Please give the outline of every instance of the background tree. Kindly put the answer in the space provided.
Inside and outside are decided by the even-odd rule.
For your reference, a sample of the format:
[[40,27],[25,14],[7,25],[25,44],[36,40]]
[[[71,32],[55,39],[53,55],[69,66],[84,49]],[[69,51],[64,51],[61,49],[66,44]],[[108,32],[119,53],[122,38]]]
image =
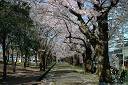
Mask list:
[[[2,42],[1,45],[2,43],[3,55],[4,66],[3,71],[3,79],[6,79],[6,71],[7,65],[6,67],[7,63],[7,56],[5,54],[6,50],[7,52],[7,47],[9,43],[7,39],[8,37],[9,36],[13,36],[14,32],[15,33],[14,31],[18,31],[16,30],[23,28],[21,27],[26,27],[24,28],[32,26],[32,21],[30,17],[29,16],[29,12],[30,8],[29,5],[25,2],[20,1],[19,3],[15,4],[1,0],[0,3],[1,8],[0,11],[0,20],[1,26],[0,25],[1,40]],[[12,35],[10,35],[11,33]]]

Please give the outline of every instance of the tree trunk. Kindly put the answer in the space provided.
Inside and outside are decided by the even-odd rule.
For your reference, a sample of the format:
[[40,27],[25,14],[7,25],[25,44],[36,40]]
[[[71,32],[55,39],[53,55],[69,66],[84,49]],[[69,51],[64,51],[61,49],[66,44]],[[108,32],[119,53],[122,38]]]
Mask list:
[[40,71],[42,71],[43,64],[42,53],[40,51],[38,54],[40,59],[39,68],[40,66]]
[[7,54],[7,65],[9,61],[9,54],[10,56],[9,51],[8,49]]
[[15,62],[14,64],[15,60],[14,62],[14,55],[13,57],[14,53],[13,51],[14,51],[12,47],[11,51],[12,49],[11,59],[12,57],[12,69],[15,74],[15,64],[14,66]]
[[89,44],[87,44],[89,45],[85,44],[85,49],[86,49],[82,55],[83,56],[83,60],[84,68],[85,72],[90,72],[91,70],[91,64],[89,64],[89,62],[91,58],[92,51]]
[[7,56],[5,55],[6,47],[6,42],[5,44],[6,40],[5,42],[6,38],[7,37],[3,37],[2,47],[3,51],[3,64],[4,62],[3,69],[3,79],[5,80],[7,76]]
[[28,56],[27,59],[27,67],[31,66],[30,65],[30,56]]
[[14,65],[13,71],[15,74],[16,70],[16,65],[19,55],[17,51],[16,62],[15,60]]
[[110,66],[108,52],[108,21],[107,23],[108,19],[108,14],[106,13],[107,14],[103,14],[103,15],[98,17],[98,24],[99,30],[100,36],[99,34],[100,43],[97,44],[100,46],[99,49],[101,52],[99,56],[99,59],[101,72],[99,81],[102,82],[110,83],[111,81]]
[[25,55],[24,67],[25,69],[27,66],[27,52]]
[[43,71],[45,71],[46,67],[46,62],[45,55],[42,56],[43,62]]
[[45,69],[47,69],[48,64],[49,60],[48,59],[48,55],[46,55],[45,58]]

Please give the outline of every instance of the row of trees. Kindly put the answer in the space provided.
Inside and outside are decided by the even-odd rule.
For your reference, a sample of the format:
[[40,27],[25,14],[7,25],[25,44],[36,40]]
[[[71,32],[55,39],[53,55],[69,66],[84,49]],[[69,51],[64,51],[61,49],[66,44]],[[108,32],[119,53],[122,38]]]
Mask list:
[[[0,23],[2,24],[0,27],[0,40],[3,49],[4,67],[3,75],[6,76],[6,72],[7,58],[6,53],[10,48],[12,51],[15,49],[21,53],[21,56],[25,54],[24,63],[24,67],[27,67],[26,66],[29,61],[29,56],[33,54],[35,55],[39,54],[40,64],[40,70],[45,70],[47,64],[52,61],[50,59],[54,51],[55,53],[60,52],[60,50],[65,51],[63,50],[67,51],[66,47],[63,47],[62,41],[67,44],[70,49],[67,50],[76,53],[77,55],[78,53],[82,55],[83,63],[86,72],[89,69],[94,67],[94,64],[96,64],[96,71],[99,76],[99,81],[102,82],[107,82],[105,83],[111,82],[111,78],[110,67],[108,52],[108,42],[110,38],[113,38],[113,35],[116,29],[117,32],[120,27],[120,23],[126,20],[120,15],[127,15],[127,10],[121,11],[121,13],[116,9],[128,9],[124,7],[126,6],[125,0],[124,1],[118,0],[87,0],[89,1],[83,0],[42,0],[46,3],[40,5],[38,1],[36,1],[30,0],[30,4],[29,6],[27,3],[15,0],[14,1],[13,3],[6,2],[2,0],[0,2],[1,3],[0,14]],[[66,61],[70,61],[72,64],[74,60],[78,60],[77,56],[74,57],[67,58],[66,57]],[[61,34],[55,42],[54,39],[58,34],[57,30],[61,31]],[[60,47],[54,48],[54,46],[57,46],[53,42],[59,43],[63,49],[58,48]],[[33,20],[31,19],[29,15],[30,11],[30,6],[34,6],[31,12],[31,13]],[[64,55],[67,57],[65,53],[61,55],[56,55],[60,57]],[[113,16],[116,12],[118,12],[117,17]],[[65,37],[65,42],[63,38],[61,37]],[[37,59],[37,56],[34,57]],[[32,21],[34,20],[35,22]],[[34,23],[37,22],[36,24]]]
[[[14,46],[9,46],[10,45],[19,45],[19,47],[20,47],[24,46],[22,45],[27,43],[24,43],[27,42],[29,37],[28,33],[30,29],[28,28],[32,27],[33,24],[31,19],[29,17],[29,13],[30,7],[26,4],[28,3],[20,2],[17,4],[13,5],[13,3],[7,2],[3,0],[1,0],[0,3],[1,8],[0,11],[1,12],[0,19],[1,26],[0,29],[0,35],[2,36],[0,36],[3,52],[3,60],[4,64],[3,73],[3,77],[5,80],[6,76],[7,60],[6,52],[9,48],[10,47],[11,47],[12,51],[14,48]],[[25,48],[24,50],[26,50],[28,46],[27,45],[23,45],[26,46],[23,48]],[[14,61],[13,58],[12,61]],[[23,40],[24,42],[22,42]],[[22,50],[24,49],[20,49]],[[25,39],[27,40],[24,40]]]
[[[47,64],[51,63],[55,58],[56,57],[50,57],[53,56],[52,51],[53,44],[53,40],[57,35],[57,33],[52,30],[46,29],[48,30],[43,30],[50,27],[46,26],[41,26],[35,22],[34,21],[30,16],[30,12],[31,8],[29,4],[25,2],[21,1],[14,0],[13,2],[8,2],[5,0],[1,0],[0,3],[0,43],[2,47],[3,53],[3,79],[6,79],[7,75],[7,63],[8,65],[10,55],[11,55],[12,61],[13,72],[15,72],[16,68],[17,59],[21,56],[21,60],[24,64],[24,68],[29,65],[30,56],[35,56],[35,61],[37,66],[38,65],[37,61],[38,57],[40,61],[40,69],[44,68],[45,71],[45,69]],[[17,54],[15,61],[14,59],[14,52],[18,53]],[[52,33],[52,37],[51,35]],[[42,51],[43,49],[43,53]]]

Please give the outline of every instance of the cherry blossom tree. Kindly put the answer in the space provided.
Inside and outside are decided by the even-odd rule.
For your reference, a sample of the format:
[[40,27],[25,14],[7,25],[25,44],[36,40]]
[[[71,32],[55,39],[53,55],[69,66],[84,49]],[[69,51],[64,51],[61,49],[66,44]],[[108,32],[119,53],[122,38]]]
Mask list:
[[[85,34],[87,41],[86,39],[85,45],[90,44],[90,46],[88,47],[86,47],[86,49],[92,46],[95,50],[95,55],[98,59],[99,64],[99,68],[100,81],[110,82],[111,77],[110,76],[109,65],[108,48],[108,18],[108,14],[112,8],[116,6],[119,1],[120,0],[91,0],[90,2],[93,6],[89,9],[83,6],[87,3],[87,2],[83,0],[57,0],[53,1],[53,0],[50,2],[55,2],[56,4],[60,4],[66,8],[67,8],[69,12],[77,17],[79,22],[80,22],[79,29],[84,36]],[[93,27],[91,29],[91,27],[87,25],[90,21],[97,22],[95,23],[91,23]],[[74,37],[70,36],[66,38],[76,38]],[[87,55],[85,55],[87,59],[87,56],[91,56],[86,54]],[[86,51],[85,53],[87,53]],[[86,59],[84,60],[86,61]]]
[[[82,53],[84,63],[86,64],[87,60],[94,59],[92,60],[98,62],[97,65],[97,72],[100,77],[99,78],[100,82],[104,81],[105,82],[111,82],[110,66],[109,62],[108,49],[108,42],[110,38],[113,34],[116,28],[117,27],[110,26],[111,22],[112,12],[113,8],[117,8],[116,6],[123,8],[124,5],[122,5],[123,1],[119,0],[48,0],[47,3],[40,5],[35,5],[38,7],[34,10],[36,10],[37,16],[40,18],[36,18],[42,23],[47,23],[51,26],[54,26],[56,30],[58,30],[62,32],[59,39],[61,39],[57,42],[60,43],[63,41],[62,37],[66,37],[65,38],[70,41],[68,43],[74,44],[76,41],[80,41],[76,43],[78,43],[84,47],[84,49]],[[118,18],[120,22],[123,20],[121,16],[117,16],[119,17],[114,17],[117,19],[115,20],[116,22]],[[127,14],[126,10],[125,12],[121,12]],[[120,25],[120,23],[117,23],[117,25]],[[60,51],[63,53],[64,50]],[[112,17],[112,21],[114,22],[113,19]],[[63,46],[60,47],[64,48]],[[62,45],[64,44],[59,44]]]

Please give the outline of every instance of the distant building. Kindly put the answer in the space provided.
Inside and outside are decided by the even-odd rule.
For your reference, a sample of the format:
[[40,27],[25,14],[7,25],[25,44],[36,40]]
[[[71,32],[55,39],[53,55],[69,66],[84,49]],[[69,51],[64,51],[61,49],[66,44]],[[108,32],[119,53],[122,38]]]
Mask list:
[[119,70],[120,66],[120,65],[119,61],[120,63],[119,57],[115,54],[113,54],[112,57],[111,62],[111,66]]
[[124,61],[125,59],[124,63],[127,68],[128,68],[128,43],[126,43],[122,51],[122,52],[124,56]]
[[119,65],[123,66],[122,65],[123,61],[123,55],[124,57],[125,66],[127,66],[128,68],[128,43],[126,43],[123,48],[117,49],[111,52],[109,52],[110,62],[110,64],[112,64],[111,60],[112,62],[112,55],[115,54],[119,59]]
[[128,44],[127,42],[122,50],[122,54],[123,54],[125,59],[127,60],[128,58]]

